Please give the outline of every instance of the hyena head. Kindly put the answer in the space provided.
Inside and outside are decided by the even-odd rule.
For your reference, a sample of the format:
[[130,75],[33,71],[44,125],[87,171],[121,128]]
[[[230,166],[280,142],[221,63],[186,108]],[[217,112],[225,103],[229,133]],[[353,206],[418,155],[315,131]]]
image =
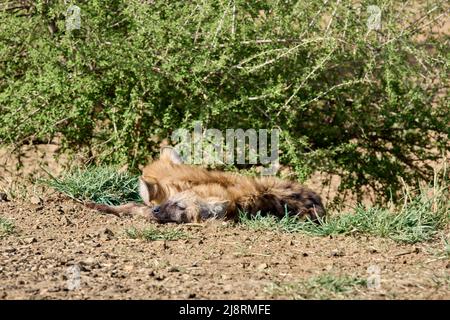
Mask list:
[[210,219],[220,219],[226,216],[228,201],[221,200],[216,198],[209,198],[203,199],[194,193],[189,191],[185,191],[177,194],[168,199],[159,206],[155,206],[153,209],[153,219],[161,223],[173,222],[178,223],[182,223],[199,222]]

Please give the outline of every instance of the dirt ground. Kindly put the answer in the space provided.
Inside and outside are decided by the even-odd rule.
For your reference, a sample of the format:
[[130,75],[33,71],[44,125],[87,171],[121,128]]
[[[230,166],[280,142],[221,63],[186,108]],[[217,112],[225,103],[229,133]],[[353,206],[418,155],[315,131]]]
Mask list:
[[[161,230],[178,230],[185,233],[185,238],[173,241],[132,239],[124,231],[130,228],[146,228],[151,224],[140,217],[120,218],[90,210],[58,193],[37,187],[25,181],[40,172],[39,165],[43,164],[57,172],[61,170],[55,163],[47,146],[44,153],[31,150],[23,160],[25,167],[16,172],[6,153],[0,154],[3,163],[0,188],[16,196],[8,201],[0,201],[0,216],[15,223],[15,232],[0,238],[0,299],[304,299],[450,299],[450,260],[445,251],[444,237],[448,237],[450,230],[444,231],[431,242],[412,245],[399,244],[388,239],[363,236],[315,237],[269,231],[253,231],[241,225],[218,222],[199,225],[152,225]],[[375,273],[381,284],[373,289],[365,283],[346,286],[330,285],[334,279],[355,278],[368,282]],[[329,280],[317,282],[324,277]]]

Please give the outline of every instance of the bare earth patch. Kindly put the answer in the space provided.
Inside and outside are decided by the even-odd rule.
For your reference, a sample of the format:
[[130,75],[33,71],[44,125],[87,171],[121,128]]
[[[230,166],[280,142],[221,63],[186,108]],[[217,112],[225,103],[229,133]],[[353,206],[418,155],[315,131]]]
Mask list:
[[[364,236],[320,237],[264,231],[252,231],[239,225],[219,223],[199,225],[153,225],[140,218],[120,218],[110,215],[102,215],[54,193],[38,204],[23,202],[0,202],[0,215],[15,224],[15,232],[0,238],[0,299],[155,299],[202,298],[217,299],[292,299],[313,298],[390,299],[450,299],[450,264],[443,239],[438,237],[434,242],[411,245],[398,244],[390,240]],[[182,234],[174,240],[148,240],[142,237],[130,237],[129,230],[133,228],[139,230],[148,229],[166,234]],[[380,268],[381,285],[379,289],[369,289],[365,283],[370,275],[368,269],[371,265]],[[72,288],[73,266],[80,270],[78,286]]]

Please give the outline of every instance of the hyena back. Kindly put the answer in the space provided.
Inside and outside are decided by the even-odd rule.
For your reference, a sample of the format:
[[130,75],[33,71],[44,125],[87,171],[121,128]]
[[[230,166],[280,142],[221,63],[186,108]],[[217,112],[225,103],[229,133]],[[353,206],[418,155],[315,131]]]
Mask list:
[[295,182],[282,180],[274,177],[265,177],[255,178],[242,176],[232,173],[217,171],[210,171],[205,169],[184,164],[178,154],[171,148],[162,148],[160,158],[145,167],[139,181],[139,192],[146,206],[131,203],[123,206],[114,207],[99,205],[103,207],[93,207],[102,211],[117,214],[147,213],[150,219],[161,223],[170,222],[184,223],[193,222],[199,222],[210,219],[237,219],[239,212],[246,212],[251,215],[259,213],[263,215],[272,214],[281,217],[287,214],[293,216],[315,220],[325,216],[326,212],[319,195]]

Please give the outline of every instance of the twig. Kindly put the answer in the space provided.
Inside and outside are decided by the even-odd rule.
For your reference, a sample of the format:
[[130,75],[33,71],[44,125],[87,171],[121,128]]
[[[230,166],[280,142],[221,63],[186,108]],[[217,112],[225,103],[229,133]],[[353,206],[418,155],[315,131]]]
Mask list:
[[[441,18],[444,15],[448,13],[446,12],[445,12],[441,14],[424,25],[420,26],[418,23],[434,11],[440,7],[436,6],[433,9],[429,10],[426,14],[419,18],[414,21],[400,32],[400,35],[387,41],[382,44],[382,48],[383,47],[390,43],[395,41],[408,34],[411,34],[421,30],[427,26]],[[412,30],[408,31],[407,30],[409,29],[412,28]]]
[[336,14],[337,10],[338,7],[341,1],[342,0],[338,0],[336,3],[336,4],[335,8],[332,14],[329,22],[326,28],[325,33],[329,33],[328,32],[331,26],[333,20]]
[[286,107],[290,102],[293,98],[299,91],[304,85],[309,78],[320,68],[322,67],[331,56],[334,53],[335,49],[331,50],[329,54],[323,59],[321,63],[317,64],[315,68],[307,75],[300,85],[296,88],[294,92],[288,99],[280,110],[278,111],[277,116],[278,117],[282,110],[286,108]]
[[370,83],[372,81],[365,79],[360,79],[356,80],[353,80],[341,83],[332,87],[328,90],[321,93],[314,98],[306,102],[299,107],[299,109],[300,109],[309,104],[319,99],[334,90],[350,84],[354,84],[368,82]]
[[281,54],[275,58],[269,60],[246,71],[249,73],[253,72],[267,65],[271,64],[280,59],[286,56],[292,52],[293,51],[304,45],[323,40],[326,38],[317,38],[315,39],[310,39],[312,40],[305,41],[289,49],[285,52],[282,54]]
[[235,25],[236,21],[236,5],[234,1],[233,2],[233,6],[232,13],[233,11],[232,18],[232,27],[231,31],[233,38],[235,37],[236,27]]
[[416,247],[414,250],[411,250],[399,253],[395,255],[396,257],[410,254],[415,253],[416,253],[416,254],[420,252],[420,249]]

